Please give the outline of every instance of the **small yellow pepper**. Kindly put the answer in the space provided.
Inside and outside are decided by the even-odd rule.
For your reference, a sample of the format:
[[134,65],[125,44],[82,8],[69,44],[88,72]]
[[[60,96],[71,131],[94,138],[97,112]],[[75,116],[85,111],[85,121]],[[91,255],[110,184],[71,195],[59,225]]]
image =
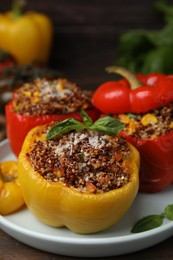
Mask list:
[[17,162],[15,161],[8,161],[4,162],[0,162],[0,214],[2,215],[6,215],[14,212],[21,208],[24,204],[24,200],[22,195],[18,181],[18,171]]
[[46,64],[48,60],[50,52],[52,42],[53,28],[52,23],[49,17],[44,14],[36,12],[27,12],[22,15],[21,8],[21,2],[22,1],[18,0],[14,2],[14,6],[11,12],[3,13],[0,14],[0,49],[6,51],[14,56],[19,64],[29,64],[33,62],[37,62],[42,64]]
[[60,227],[65,226],[71,230],[78,233],[93,233],[104,230],[118,222],[130,207],[135,198],[138,190],[139,180],[138,174],[139,170],[139,153],[132,145],[128,144],[130,148],[129,162],[129,166],[131,170],[130,181],[122,187],[114,190],[103,193],[98,193],[94,194],[88,193],[83,193],[72,187],[67,187],[63,182],[54,182],[50,180],[47,180],[36,171],[30,163],[27,156],[27,152],[29,152],[35,140],[41,140],[43,143],[46,139],[45,134],[42,133],[45,126],[40,126],[31,130],[25,139],[22,149],[18,158],[19,182],[20,182],[22,193],[28,208],[39,220],[48,225],[56,227]]

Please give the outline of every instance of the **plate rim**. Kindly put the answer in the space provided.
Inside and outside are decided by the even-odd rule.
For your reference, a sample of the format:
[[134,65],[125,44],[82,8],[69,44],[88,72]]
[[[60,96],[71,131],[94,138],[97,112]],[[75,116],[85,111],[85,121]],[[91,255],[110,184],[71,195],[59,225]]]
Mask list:
[[[32,231],[28,229],[18,225],[12,222],[4,216],[0,216],[0,224],[1,224],[6,227],[13,229],[13,230],[27,235],[36,237],[40,239],[44,239],[45,237],[50,238],[52,239],[49,239],[57,242],[61,242],[58,240],[60,240],[70,244],[72,240],[77,244],[80,239],[80,243],[84,244],[87,242],[86,241],[90,243],[88,244],[93,244],[93,242],[97,243],[97,242],[106,244],[105,243],[105,237],[96,237],[92,238],[92,237],[87,238],[87,234],[85,238],[84,235],[80,236],[80,234],[76,234],[79,235],[79,238],[75,237],[71,238],[67,237],[63,237],[51,235],[47,235],[36,231]],[[134,238],[133,240],[141,239],[156,235],[164,231],[168,230],[173,229],[173,221],[171,222],[166,223],[159,227],[154,229],[139,233],[134,233],[127,235],[118,236],[110,237],[106,237],[106,241],[110,240],[108,244],[118,242],[130,241],[132,236]]]

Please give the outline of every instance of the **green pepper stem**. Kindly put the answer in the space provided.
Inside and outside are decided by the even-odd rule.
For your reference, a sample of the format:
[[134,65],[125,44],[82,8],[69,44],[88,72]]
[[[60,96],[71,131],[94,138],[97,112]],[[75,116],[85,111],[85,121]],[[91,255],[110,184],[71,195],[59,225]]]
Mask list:
[[138,79],[134,73],[123,67],[115,66],[109,66],[111,67],[106,67],[106,71],[109,73],[114,73],[118,74],[122,76],[126,79],[127,79],[130,85],[131,89],[135,89],[143,85],[142,82]]
[[15,19],[19,18],[22,14],[23,12],[23,8],[26,4],[26,0],[13,0],[12,9],[14,19]]

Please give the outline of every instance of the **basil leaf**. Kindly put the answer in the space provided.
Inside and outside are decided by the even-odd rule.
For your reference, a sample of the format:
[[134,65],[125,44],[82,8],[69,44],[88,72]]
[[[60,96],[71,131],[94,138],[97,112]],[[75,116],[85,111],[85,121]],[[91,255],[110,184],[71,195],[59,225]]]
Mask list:
[[167,219],[172,220],[173,220],[173,204],[169,205],[167,205],[164,211],[164,214]]
[[47,139],[51,139],[57,136],[58,135],[65,133],[68,131],[73,130],[78,130],[88,129],[94,131],[103,132],[104,134],[113,135],[117,134],[118,132],[124,128],[124,124],[116,119],[112,117],[109,116],[98,119],[93,125],[92,119],[88,116],[84,110],[82,110],[81,113],[82,119],[83,117],[84,124],[72,118],[69,118],[65,120],[60,122],[52,127],[49,131],[46,136]]
[[83,119],[84,123],[86,126],[87,127],[92,126],[93,125],[93,121],[92,120],[84,110],[81,110],[81,115]]
[[81,130],[85,128],[84,124],[83,124],[76,120],[72,118],[69,118],[53,126],[47,134],[46,138],[49,139],[51,139],[58,135],[63,134],[61,133],[65,133],[70,130]]
[[151,216],[147,216],[143,218],[138,221],[137,222],[134,226],[131,231],[133,233],[138,233],[153,229],[158,227],[162,225],[163,223],[163,216],[161,215],[149,215]]
[[89,127],[89,129],[93,131],[97,131],[102,132],[109,135],[114,135],[116,134],[124,128],[124,123],[121,122],[112,117],[108,116],[101,118],[96,121],[95,122],[92,126]]
[[131,113],[127,113],[126,115],[130,118],[135,119],[137,116],[136,115]]

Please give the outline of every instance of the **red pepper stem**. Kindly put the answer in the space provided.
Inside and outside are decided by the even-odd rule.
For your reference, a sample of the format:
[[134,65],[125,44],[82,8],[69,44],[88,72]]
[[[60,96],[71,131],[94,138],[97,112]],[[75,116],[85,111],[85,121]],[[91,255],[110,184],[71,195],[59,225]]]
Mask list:
[[143,85],[141,81],[138,79],[134,73],[123,67],[115,66],[109,66],[111,67],[106,67],[106,71],[109,73],[115,73],[120,75],[124,77],[129,82],[131,89],[135,89]]
[[15,19],[19,18],[22,14],[23,10],[23,8],[26,4],[26,0],[13,0],[12,9],[14,19]]

